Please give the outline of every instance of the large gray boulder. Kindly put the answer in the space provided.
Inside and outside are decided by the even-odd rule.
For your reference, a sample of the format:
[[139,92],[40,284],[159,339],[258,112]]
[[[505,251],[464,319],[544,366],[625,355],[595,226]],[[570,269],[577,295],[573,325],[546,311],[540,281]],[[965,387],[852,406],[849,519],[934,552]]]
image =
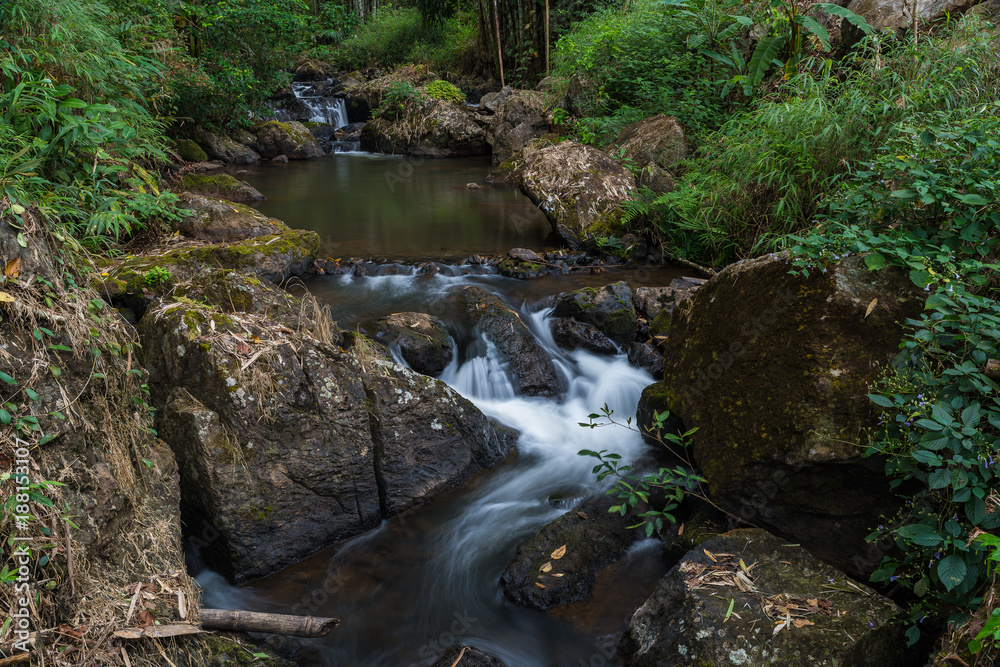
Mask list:
[[199,135],[198,140],[209,156],[219,160],[226,164],[245,165],[254,164],[260,161],[261,155],[251,148],[226,136],[213,133],[203,130]]
[[[909,0],[851,0],[847,8],[865,18],[870,25],[877,30],[904,30],[913,26],[913,15],[914,3]],[[931,22],[943,18],[947,15],[955,16],[979,3],[979,0],[916,0],[915,6],[918,22]],[[843,26],[850,28],[846,21]]]
[[571,141],[567,141],[536,151],[526,158],[519,177],[520,190],[546,214],[555,232],[571,247],[580,248],[589,236],[608,237],[621,229],[621,205],[633,197],[636,187],[633,175],[608,155],[600,150]]
[[682,128],[675,117],[659,114],[631,124],[624,128],[610,145],[620,153],[622,159],[631,161],[639,166],[655,165],[663,169],[668,169],[687,157],[688,143]]
[[758,529],[732,531],[707,540],[691,551],[665,576],[653,594],[632,617],[621,645],[626,667],[686,667],[692,665],[773,665],[777,667],[896,667],[905,664],[903,630],[897,605],[814,558],[805,550]]
[[324,156],[324,152],[311,132],[301,123],[297,121],[282,122],[278,121],[268,121],[257,126],[255,148],[261,157],[270,159],[283,155],[290,160],[300,160],[315,159]]
[[[212,533],[213,539],[194,545],[209,564],[237,582],[263,576],[300,559],[324,545],[371,528],[384,519],[429,500],[437,492],[463,482],[478,471],[503,459],[508,445],[476,407],[442,383],[391,362],[360,334],[344,338],[320,312],[307,316],[301,304],[289,304],[288,309],[301,315],[291,320],[280,308],[257,313],[253,305],[275,301],[264,294],[248,298],[245,291],[274,291],[263,283],[240,282],[231,302],[248,304],[249,311],[221,307],[229,299],[217,292],[218,276],[207,274],[201,300],[188,297],[154,307],[140,322],[153,403],[160,407],[157,428],[177,456],[187,520],[193,535]],[[221,303],[202,305],[210,296]]]
[[396,313],[379,320],[376,326],[378,338],[385,343],[397,346],[402,357],[416,372],[437,377],[455,357],[455,344],[446,326],[439,318],[423,313]]
[[729,265],[674,310],[665,356],[664,379],[645,401],[680,417],[687,428],[697,428],[691,449],[716,503],[747,520],[787,536],[853,576],[864,577],[880,563],[881,554],[870,554],[865,539],[883,515],[891,516],[898,508],[898,500],[890,491],[880,458],[863,458],[867,432],[879,419],[866,394],[897,353],[906,319],[920,313],[924,299],[902,271],[869,272],[862,257],[849,257],[823,271],[815,268],[807,278],[790,275],[787,256],[773,255]]

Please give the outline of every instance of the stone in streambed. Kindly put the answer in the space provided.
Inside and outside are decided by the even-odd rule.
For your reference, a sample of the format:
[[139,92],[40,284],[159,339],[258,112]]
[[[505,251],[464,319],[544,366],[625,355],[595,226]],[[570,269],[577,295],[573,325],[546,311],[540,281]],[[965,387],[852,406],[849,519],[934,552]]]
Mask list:
[[551,320],[550,326],[555,342],[564,348],[571,350],[582,348],[596,354],[612,355],[617,353],[618,349],[614,342],[593,325],[576,321],[575,319],[563,317]]
[[[639,531],[626,529],[635,519],[607,511],[613,501],[609,498],[603,497],[594,502],[586,504],[559,517],[519,546],[514,558],[501,576],[501,582],[506,596],[515,603],[537,609],[547,609],[556,605],[583,599],[589,596],[595,583],[594,575],[598,570],[622,557],[631,543],[639,537]],[[560,557],[553,557],[563,546],[566,552]]]
[[562,391],[563,383],[551,359],[515,311],[510,308],[494,295],[479,287],[471,286],[463,289],[460,294],[465,303],[466,312],[481,330],[497,348],[509,365],[512,383],[517,394],[532,396],[556,396]]
[[215,198],[219,198],[235,202],[253,202],[265,199],[264,195],[249,184],[228,174],[205,175],[193,173],[187,173],[180,183],[179,188],[190,193]]
[[600,288],[585,288],[557,295],[553,314],[557,317],[571,317],[579,321],[594,325],[620,346],[624,346],[634,340],[637,332],[637,317],[633,306],[630,289],[625,282],[619,282]]
[[397,313],[382,319],[376,324],[379,338],[384,342],[397,345],[404,360],[416,371],[425,375],[438,376],[455,357],[455,344],[445,324],[439,318],[423,313]]

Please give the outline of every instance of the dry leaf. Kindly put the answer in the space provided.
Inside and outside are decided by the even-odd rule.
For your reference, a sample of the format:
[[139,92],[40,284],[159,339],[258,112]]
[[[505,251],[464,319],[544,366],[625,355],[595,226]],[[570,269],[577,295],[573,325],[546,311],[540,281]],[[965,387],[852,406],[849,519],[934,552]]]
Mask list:
[[564,545],[552,552],[551,557],[553,559],[561,559],[566,553],[566,545]]
[[546,587],[546,586],[538,582],[535,583],[535,584],[538,588],[543,589],[547,588]]
[[808,620],[804,619],[794,619],[792,622],[795,628],[799,628],[807,626],[812,626],[816,624]]
[[678,529],[677,535],[679,538],[682,534],[683,536],[684,529],[684,525],[685,524],[681,523]]
[[706,549],[703,549],[703,551],[712,561],[717,563],[718,561],[716,557]]
[[538,569],[542,572],[547,572],[551,571],[552,567],[552,566],[551,562],[547,562]]
[[865,318],[867,318],[874,309],[878,303],[878,299],[874,298],[870,303],[866,309]]
[[815,607],[819,608],[819,600],[817,599],[807,599],[806,601],[809,606]]
[[259,344],[262,342],[260,338],[256,335],[253,335],[251,339],[253,343]]
[[236,353],[240,355],[245,355],[249,354],[250,350],[249,346],[246,343],[238,342],[235,347]]
[[13,278],[17,278],[21,272],[22,260],[20,256],[18,256],[7,262],[4,269],[4,275]]
[[139,623],[139,627],[143,628],[155,625],[155,618],[154,614],[147,609],[140,611],[137,615],[137,619]]
[[577,510],[575,510],[577,515],[581,517],[584,520],[589,520],[589,516],[585,513],[581,511]]
[[12,296],[0,290],[0,302],[13,302],[16,300]]
[[560,578],[564,576],[564,574],[562,573],[552,573],[551,576],[554,577]]

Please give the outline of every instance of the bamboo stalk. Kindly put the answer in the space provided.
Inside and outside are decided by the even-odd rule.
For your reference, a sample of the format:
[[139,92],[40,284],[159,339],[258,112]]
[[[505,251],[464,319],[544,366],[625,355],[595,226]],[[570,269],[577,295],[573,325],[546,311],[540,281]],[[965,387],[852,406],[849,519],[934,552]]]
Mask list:
[[258,632],[305,637],[321,637],[340,624],[339,619],[322,617],[300,616],[236,610],[202,609],[200,615],[203,628],[208,629],[249,632]]
[[505,85],[501,44],[499,16],[497,6],[497,0],[493,0],[493,6],[496,29],[497,43],[498,61],[501,79],[501,84],[503,88]]

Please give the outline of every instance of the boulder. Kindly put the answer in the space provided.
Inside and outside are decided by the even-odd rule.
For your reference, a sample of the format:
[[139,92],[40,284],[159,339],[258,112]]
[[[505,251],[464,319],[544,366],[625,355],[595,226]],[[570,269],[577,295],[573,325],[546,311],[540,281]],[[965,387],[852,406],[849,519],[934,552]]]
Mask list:
[[681,302],[688,298],[707,281],[699,278],[685,277],[672,280],[669,286],[661,287],[638,287],[633,292],[632,297],[639,320],[640,337],[650,339],[659,346],[669,332],[672,313]]
[[[900,31],[910,28],[913,24],[913,2],[899,2],[895,0],[851,0],[847,8],[863,17],[876,31],[889,30]],[[920,22],[927,23],[943,18],[948,15],[954,16],[977,4],[980,0],[915,0],[916,13]],[[845,22],[844,28],[852,27]]]
[[627,667],[664,667],[696,665],[747,665],[855,667],[900,667],[905,664],[903,630],[897,605],[818,560],[805,551],[759,529],[734,530],[707,540],[686,554],[679,564],[670,570],[647,601],[634,613],[620,647]]
[[189,214],[173,224],[173,229],[185,236],[208,242],[215,243],[247,239],[266,235],[281,234],[291,230],[281,221],[267,216],[247,206],[199,194],[187,193],[182,196],[180,204],[182,208],[189,210]]
[[596,327],[591,324],[581,322],[569,317],[559,317],[552,320],[550,325],[555,342],[562,347],[571,350],[582,348],[597,354],[613,355],[617,353],[618,349],[614,342]]
[[513,559],[501,576],[500,580],[506,596],[515,603],[536,609],[544,609],[588,597],[593,589],[596,571],[622,557],[631,543],[639,536],[639,531],[626,528],[636,519],[607,511],[614,501],[606,496],[561,515],[519,546]]
[[635,181],[631,173],[602,151],[570,140],[536,151],[526,158],[519,181],[521,191],[544,211],[556,233],[571,247],[580,248],[588,236],[607,236],[611,230],[617,230],[621,225],[620,205],[635,194]]
[[380,339],[397,347],[403,359],[416,371],[425,375],[437,376],[445,369],[455,356],[455,344],[445,324],[438,318],[422,313],[398,313],[379,320],[376,327]]
[[652,344],[640,342],[633,342],[626,349],[627,357],[631,365],[644,370],[648,373],[655,379],[661,379],[663,375],[663,361],[662,356]]
[[206,175],[194,173],[189,173],[184,176],[179,185],[180,189],[192,193],[209,197],[225,199],[234,202],[251,202],[266,199],[261,193],[249,184],[228,174],[220,174]]
[[520,279],[530,279],[540,277],[549,274],[549,268],[542,263],[511,258],[505,258],[498,263],[497,268],[498,272],[503,276]]
[[557,317],[571,317],[578,321],[593,325],[620,346],[624,346],[634,340],[637,332],[637,317],[632,301],[630,287],[624,282],[617,282],[598,289],[589,287],[557,295],[553,313]]
[[882,557],[861,557],[866,551],[865,537],[883,515],[893,515],[899,500],[890,492],[881,459],[862,459],[868,429],[876,425],[878,415],[865,395],[897,353],[903,331],[901,323],[921,312],[924,296],[901,271],[869,272],[862,257],[851,256],[822,271],[813,269],[808,278],[790,275],[787,256],[772,255],[727,266],[675,310],[666,348],[662,403],[689,428],[696,428],[692,450],[716,502],[733,513],[799,542],[827,561],[859,578],[874,569]]
[[546,106],[546,95],[538,91],[504,89],[491,104],[494,108],[494,113],[490,118],[486,137],[492,148],[492,159],[494,164],[498,164],[517,154],[531,141],[548,133],[549,129],[545,114]]
[[203,162],[208,160],[208,156],[204,150],[195,141],[188,139],[178,139],[175,143],[178,155],[186,162]]
[[408,104],[395,118],[379,117],[365,124],[361,133],[361,150],[391,154],[407,154],[425,157],[462,157],[488,154],[490,150],[483,127],[474,121],[473,116],[464,105],[437,99],[429,99],[419,103]]
[[630,124],[623,129],[609,147],[624,160],[628,160],[641,167],[654,166],[664,171],[687,157],[688,143],[682,128],[675,117],[661,114]]
[[477,326],[497,348],[509,365],[510,378],[516,393],[531,396],[557,396],[561,391],[563,382],[547,352],[540,345],[516,312],[505,304],[496,296],[477,286],[467,286],[460,292],[465,304],[465,310]]
[[226,164],[232,164],[243,165],[254,164],[260,161],[261,157],[255,150],[226,136],[204,131],[199,135],[199,141],[210,157],[216,158]]
[[256,129],[257,137],[254,147],[261,157],[270,159],[284,154],[290,160],[314,159],[324,156],[324,152],[318,145],[314,136],[302,123],[295,121],[284,122],[274,121],[269,121],[259,125]]
[[[272,319],[270,313],[219,310],[221,306],[184,299],[160,304],[141,320],[140,330],[150,374],[151,401],[158,406],[158,430],[177,456],[186,519],[192,535],[209,533],[214,537],[192,545],[208,564],[238,583],[269,574],[332,542],[373,527],[382,520],[428,500],[437,492],[467,480],[472,474],[505,458],[508,443],[473,405],[444,384],[386,360],[362,335],[342,336],[321,312],[302,316],[297,323]],[[275,289],[264,284],[240,283],[241,287],[264,292]],[[217,282],[217,276],[209,274],[192,280]],[[253,296],[251,302],[266,303],[274,297]],[[242,292],[232,298],[247,299]]]

